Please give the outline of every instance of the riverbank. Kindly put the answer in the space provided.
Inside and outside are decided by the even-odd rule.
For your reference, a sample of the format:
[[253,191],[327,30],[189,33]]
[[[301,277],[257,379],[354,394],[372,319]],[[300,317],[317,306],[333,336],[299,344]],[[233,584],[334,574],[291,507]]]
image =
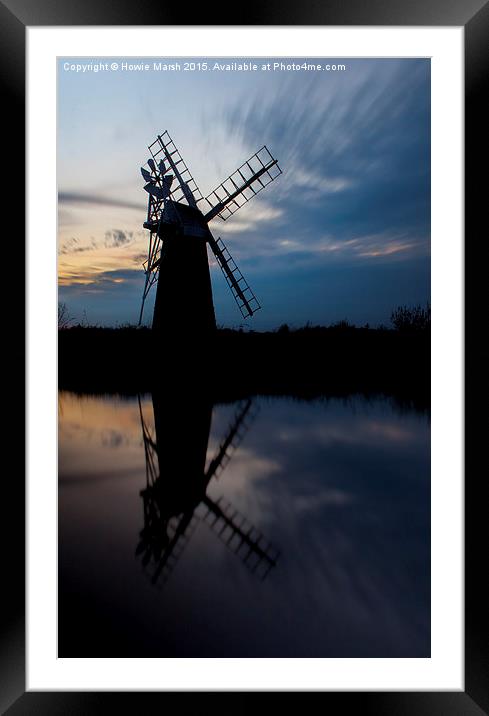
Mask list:
[[356,328],[345,323],[329,327],[307,327],[293,331],[285,328],[274,332],[246,332],[223,329],[217,331],[212,341],[199,342],[189,333],[178,342],[158,341],[150,329],[76,327],[60,330],[58,336],[58,366],[59,388],[76,392],[132,394],[149,391],[159,386],[180,390],[184,388],[210,390],[216,400],[226,400],[250,394],[289,395],[305,398],[323,395],[338,396],[358,393],[366,395],[384,394],[413,407],[428,409],[430,401],[430,331],[403,331],[384,329]]

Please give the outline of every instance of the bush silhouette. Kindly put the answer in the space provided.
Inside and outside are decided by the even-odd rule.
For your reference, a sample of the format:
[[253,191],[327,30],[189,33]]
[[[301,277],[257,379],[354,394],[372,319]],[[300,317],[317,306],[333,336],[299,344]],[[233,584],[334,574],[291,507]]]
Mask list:
[[390,319],[396,330],[404,332],[417,332],[430,330],[431,322],[431,311],[430,304],[427,304],[425,309],[420,304],[412,307],[402,306],[395,309],[391,314]]

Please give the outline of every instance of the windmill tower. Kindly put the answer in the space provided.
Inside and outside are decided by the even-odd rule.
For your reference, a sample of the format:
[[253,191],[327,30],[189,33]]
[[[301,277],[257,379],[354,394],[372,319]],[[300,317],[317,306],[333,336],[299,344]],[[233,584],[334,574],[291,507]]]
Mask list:
[[149,169],[142,167],[141,171],[149,197],[147,219],[143,225],[149,232],[148,258],[144,265],[145,279],[139,323],[142,319],[146,297],[156,282],[157,286],[153,318],[153,331],[172,336],[190,331],[194,334],[207,335],[216,327],[207,251],[207,243],[214,254],[243,317],[251,317],[261,306],[243,276],[221,238],[215,239],[209,228],[209,223],[217,217],[225,221],[276,178],[282,171],[265,145],[223,182],[204,198],[184,161],[169,134],[166,130],[148,148],[152,157],[147,162]]
[[206,468],[206,457],[213,403],[205,397],[193,398],[191,411],[182,402],[180,394],[173,399],[168,393],[153,393],[155,428],[154,433],[145,421],[140,399],[139,405],[146,464],[146,486],[140,493],[143,500],[144,524],[135,554],[142,555],[143,566],[150,570],[149,575],[152,583],[162,585],[166,583],[200,521],[204,522],[250,571],[263,580],[276,564],[279,554],[253,524],[222,498],[214,500],[206,494],[211,479],[218,479],[238,447],[256,414],[251,398],[239,403],[234,417],[215,455]]

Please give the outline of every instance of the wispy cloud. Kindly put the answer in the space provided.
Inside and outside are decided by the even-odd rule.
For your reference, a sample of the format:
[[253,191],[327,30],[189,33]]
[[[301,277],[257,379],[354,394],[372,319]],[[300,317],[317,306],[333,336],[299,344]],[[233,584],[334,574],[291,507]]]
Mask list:
[[65,286],[76,284],[88,285],[100,282],[101,276],[108,275],[110,281],[114,280],[114,272],[120,271],[141,272],[141,262],[146,258],[146,237],[143,231],[129,231],[121,229],[111,229],[105,232],[103,239],[96,240],[93,236],[85,242],[74,236],[62,242],[59,249],[58,270],[59,284]]
[[347,240],[333,235],[293,234],[288,227],[286,233],[278,232],[271,237],[265,226],[262,231],[257,231],[249,236],[223,235],[235,258],[245,264],[251,262],[256,270],[268,270],[272,261],[275,270],[288,269],[292,266],[299,268],[324,264],[345,265],[355,263],[390,261],[401,261],[415,257],[428,255],[429,247],[423,237],[408,234],[385,232],[369,235],[359,235]]
[[298,168],[290,173],[289,176],[294,187],[301,189],[302,188],[309,190],[310,194],[319,196],[329,194],[334,194],[354,186],[353,180],[345,177],[323,175],[317,171],[307,171],[302,168]]
[[276,226],[281,225],[281,219],[284,215],[284,210],[278,206],[274,206],[258,199],[254,199],[244,206],[234,215],[224,223],[216,221],[210,228],[216,233],[229,234],[239,233],[261,229],[262,225],[267,225],[272,222]]
[[429,65],[424,61],[409,61],[409,68],[404,60],[383,62],[358,60],[351,62],[350,78],[329,76],[322,82],[308,78],[289,78],[268,95],[259,92],[251,93],[223,110],[223,121],[234,136],[240,136],[246,145],[252,146],[261,137],[279,159],[285,174],[271,186],[270,195],[283,213],[282,217],[293,232],[303,236],[305,230],[313,230],[319,244],[326,228],[339,241],[348,241],[358,235],[403,233],[416,235],[425,242],[429,251],[430,201],[429,127],[430,123],[429,87]]
[[354,496],[343,490],[335,488],[331,488],[309,495],[303,495],[297,496],[294,500],[294,505],[296,509],[302,512],[308,512],[319,511],[326,507],[341,507],[351,504],[354,500]]
[[58,204],[80,204],[96,206],[109,206],[127,209],[146,210],[146,205],[142,202],[133,202],[122,199],[73,191],[58,191]]
[[90,287],[95,290],[100,291],[122,284],[135,283],[139,284],[141,273],[137,272],[133,269],[104,269],[102,266],[96,269],[93,267],[76,269],[76,267],[65,267],[63,274],[59,280],[59,285],[65,287],[75,287],[77,286]]

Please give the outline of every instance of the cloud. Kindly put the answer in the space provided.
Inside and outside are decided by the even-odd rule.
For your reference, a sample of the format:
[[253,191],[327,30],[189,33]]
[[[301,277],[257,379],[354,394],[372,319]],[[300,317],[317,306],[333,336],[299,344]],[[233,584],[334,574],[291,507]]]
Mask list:
[[113,229],[105,232],[105,236],[104,247],[109,248],[116,247],[131,243],[134,239],[134,231],[124,231],[120,229]]
[[126,201],[126,200],[98,195],[88,194],[82,192],[66,191],[58,191],[58,204],[81,204],[97,206],[101,205],[106,206],[110,206],[127,209],[135,209],[139,211],[144,211],[148,207],[143,203]]
[[307,267],[317,267],[323,265],[349,265],[355,263],[404,261],[416,257],[429,255],[429,248],[424,237],[405,233],[392,233],[388,231],[370,235],[358,235],[346,240],[340,235],[316,235],[310,232],[293,233],[288,225],[285,230],[271,233],[265,225],[262,230],[243,234],[236,238],[233,232],[228,236],[226,225],[223,236],[234,258],[242,265],[251,265],[257,270],[269,271],[273,261],[273,269],[277,271],[284,269],[288,271],[292,268],[296,270]]
[[109,281],[114,282],[114,273],[124,271],[140,273],[142,261],[147,257],[146,248],[146,235],[141,231],[136,232],[120,229],[112,229],[105,232],[104,238],[98,241],[93,237],[86,241],[73,237],[62,242],[59,249],[58,272],[58,282],[59,286],[80,285],[100,285],[102,276],[106,275],[110,276]]
[[96,241],[92,238],[90,244],[81,244],[79,239],[75,237],[70,237],[61,244],[58,250],[58,254],[63,255],[86,252],[91,250],[97,247]]
[[[348,240],[336,240],[330,236],[310,243],[310,250],[320,254],[335,254],[339,257],[354,257],[360,259],[370,259],[384,257],[392,257],[407,253],[411,256],[415,253],[426,253],[426,246],[424,241],[418,237],[404,234],[393,234],[389,232],[356,237]],[[305,247],[297,243],[296,248],[303,251]]]
[[75,216],[74,211],[58,206],[58,227],[64,227],[78,225],[81,223],[79,218]]
[[[111,229],[104,232],[104,240],[97,240],[92,236],[87,240],[82,240],[78,237],[71,237],[61,241],[58,251],[58,255],[67,255],[81,253],[89,251],[97,251],[101,249],[110,249],[123,247],[146,240],[146,236],[144,232],[140,231],[132,231],[120,229]],[[143,254],[139,253],[133,257],[138,260]],[[145,259],[147,254],[144,254]]]
[[293,171],[292,180],[295,187],[303,187],[309,190],[310,194],[319,196],[327,194],[333,194],[349,188],[354,185],[353,180],[343,177],[337,177],[322,175],[317,171],[307,171],[300,168]]
[[343,490],[334,488],[330,488],[308,495],[297,496],[294,500],[294,504],[296,509],[302,512],[320,511],[324,507],[338,507],[348,505],[354,501],[354,497]]
[[59,277],[59,285],[65,287],[91,287],[92,289],[103,290],[109,289],[120,284],[127,284],[132,283],[140,285],[142,273],[140,270],[124,269],[103,270],[95,271],[91,268],[87,269],[82,269],[74,270],[65,269],[63,275]]
[[[233,135],[240,137],[245,145],[254,146],[259,136],[279,160],[284,173],[267,191],[267,195],[282,212],[281,221],[289,227],[289,233],[321,243],[326,230],[338,242],[349,241],[357,236],[404,234],[424,243],[429,253],[430,210],[430,63],[424,60],[349,61],[349,74],[323,76],[322,80],[290,76],[268,95],[258,89],[222,110],[222,120]],[[390,249],[397,254],[403,248],[390,246],[385,251],[378,247],[377,255],[385,256]],[[278,238],[280,232],[271,227],[273,238]]]
[[[219,228],[224,234],[235,233],[240,233],[257,229],[263,224],[267,224],[273,222],[275,226],[280,224],[280,220],[284,213],[283,209],[259,200],[255,199],[246,204],[234,215],[224,223],[220,222]],[[217,225],[217,221],[215,226],[211,225],[211,229],[215,229]]]

